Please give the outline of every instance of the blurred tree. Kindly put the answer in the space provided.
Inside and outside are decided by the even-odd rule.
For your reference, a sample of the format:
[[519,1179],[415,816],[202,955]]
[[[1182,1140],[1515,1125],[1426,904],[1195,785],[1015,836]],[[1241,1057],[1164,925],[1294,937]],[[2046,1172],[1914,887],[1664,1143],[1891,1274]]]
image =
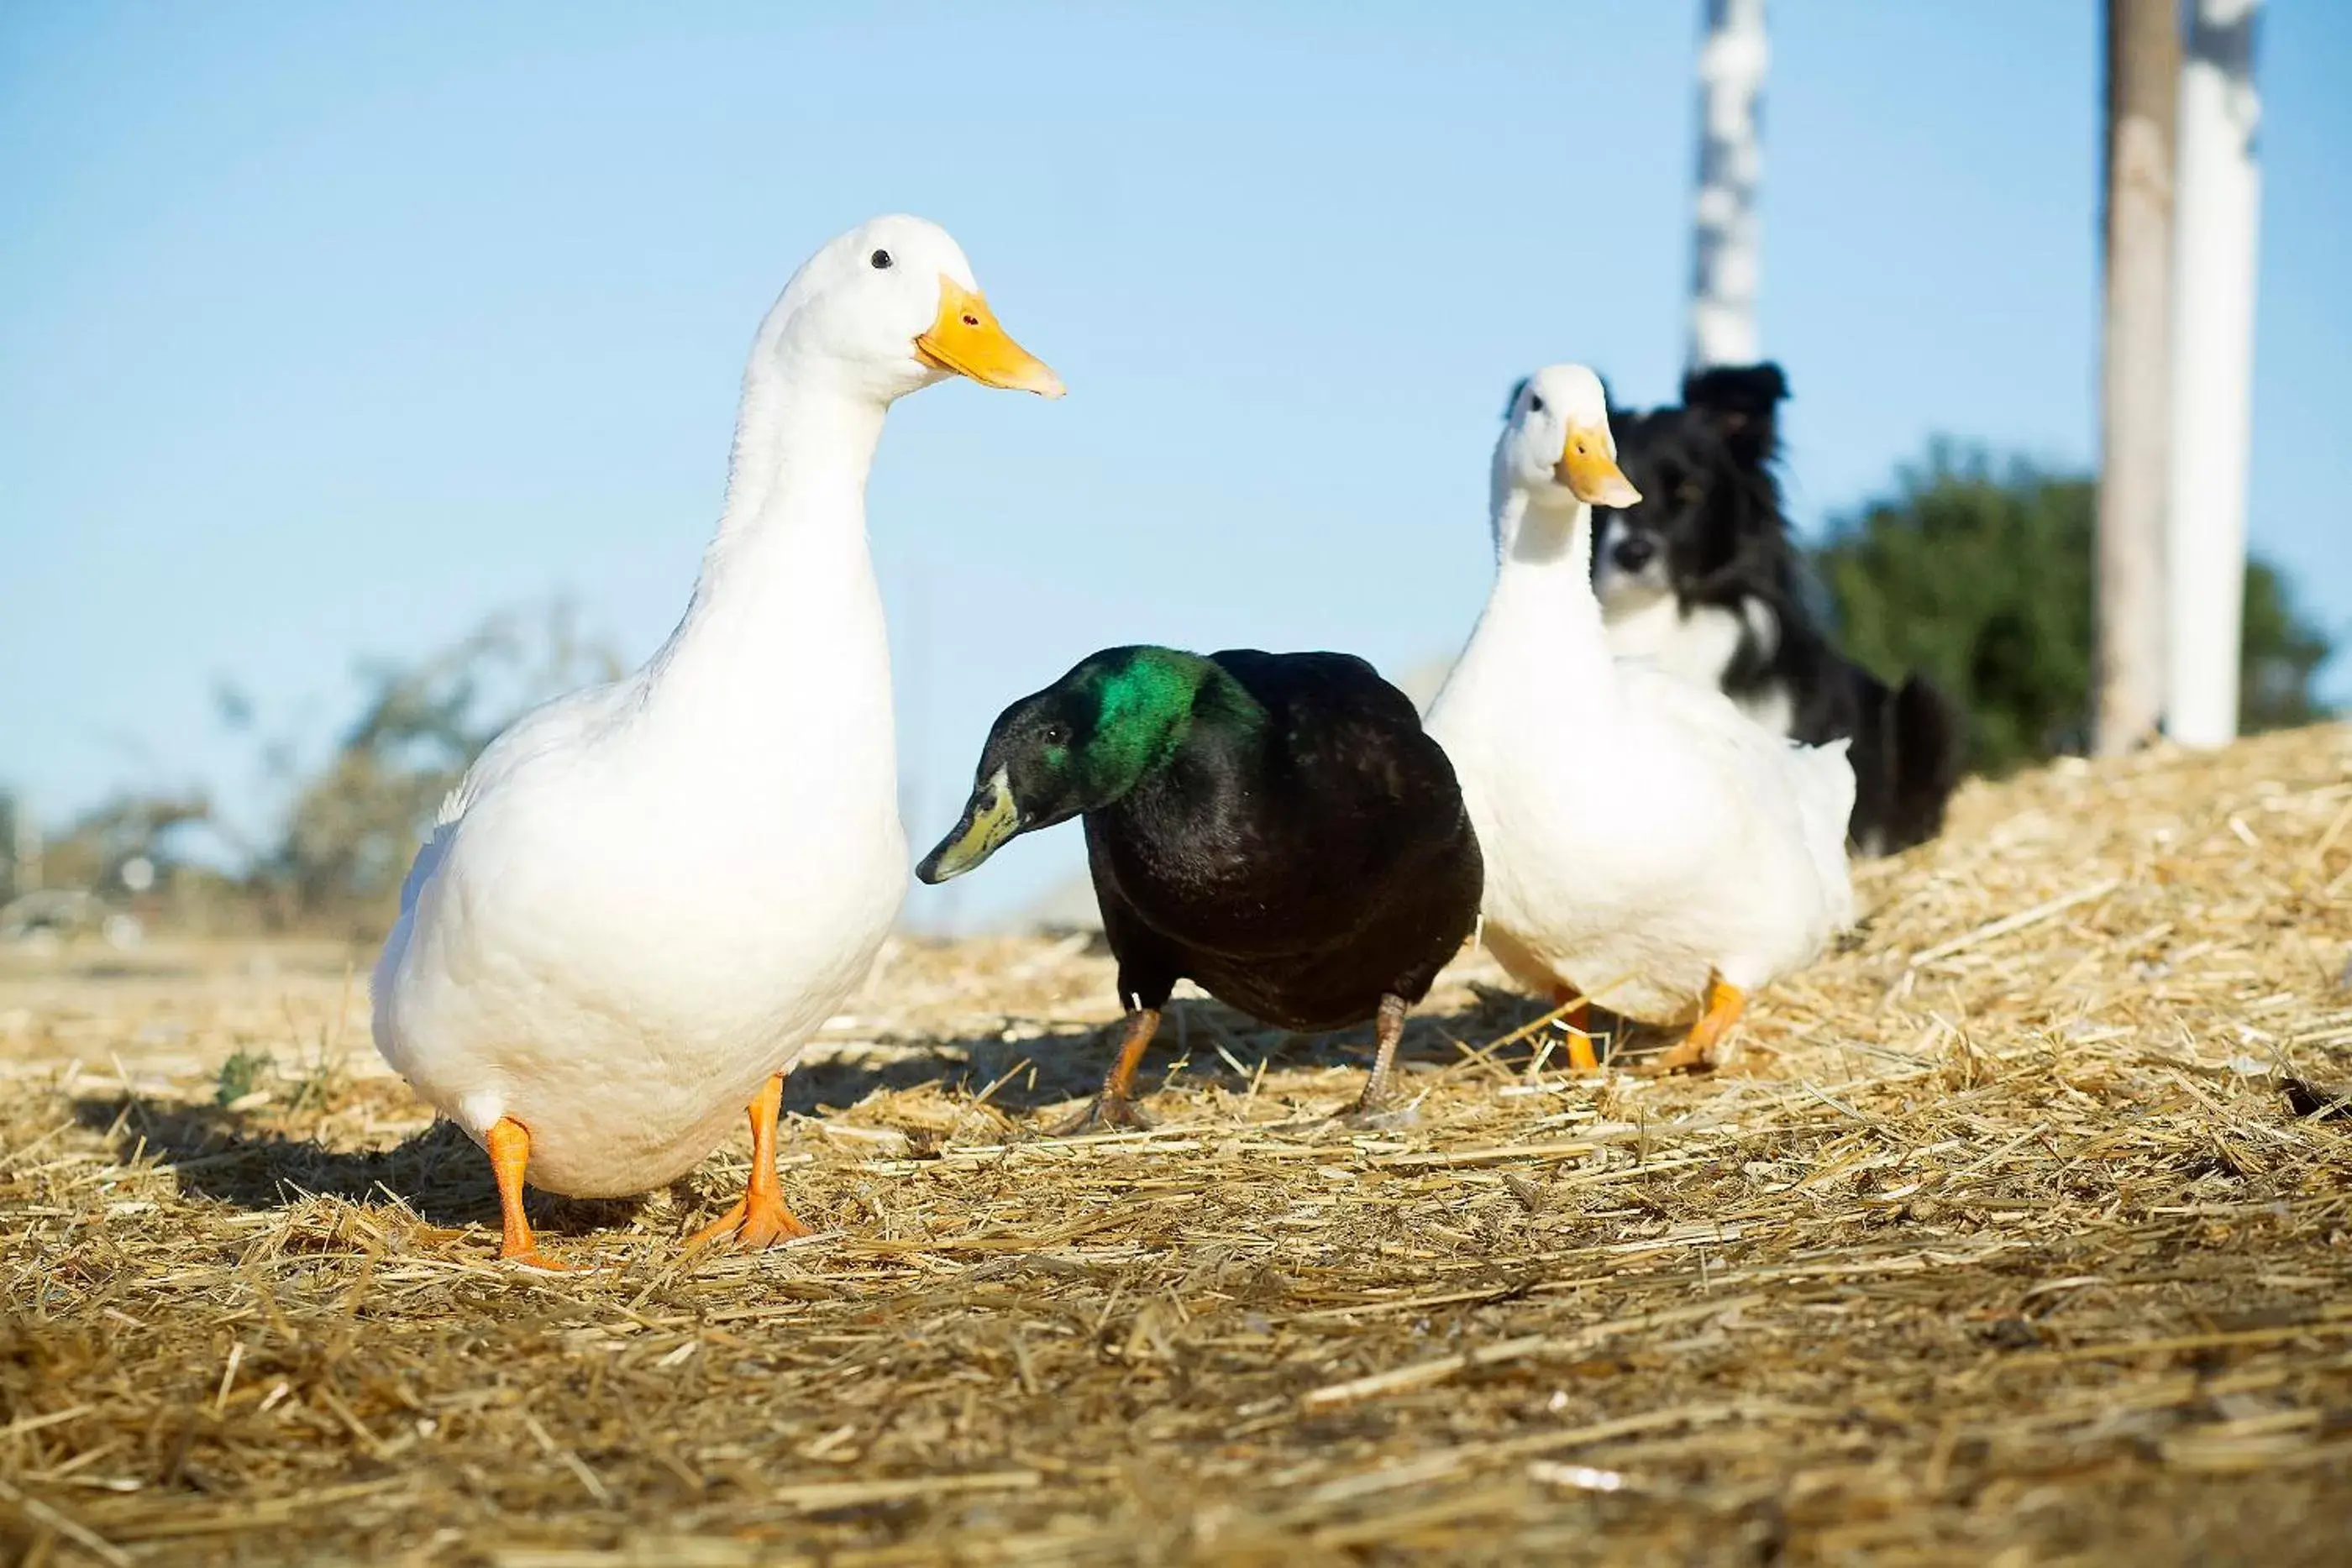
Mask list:
[[182,830],[211,821],[211,806],[202,795],[146,794],[133,791],[121,794],[88,811],[44,846],[43,877],[51,885],[98,891],[111,896],[128,893],[143,893],[163,882],[183,862]]
[[[2093,482],[2014,462],[1998,473],[1983,455],[1962,456],[1939,444],[1923,466],[1901,473],[1894,494],[1836,523],[1816,562],[1847,653],[1884,675],[1923,670],[1968,709],[1973,766],[1996,774],[2053,754],[2086,749],[2093,694],[2093,565],[2096,500]],[[2279,572],[2259,559],[2250,563],[2245,582],[2243,727],[2248,732],[2313,721],[2327,713],[2311,688],[2331,649],[2327,636],[2301,617]]]
[[0,901],[11,900],[23,893],[37,890],[41,881],[43,842],[36,821],[19,796],[13,789],[0,789]]
[[[274,843],[255,860],[252,878],[280,924],[336,924],[372,930],[387,923],[402,880],[442,800],[482,748],[522,713],[560,693],[619,674],[611,651],[581,637],[572,608],[560,603],[541,613],[497,615],[454,645],[411,665],[372,664],[361,671],[369,691],[363,707],[322,767],[293,780],[292,795]],[[250,726],[250,707],[230,691],[222,696],[224,717]],[[289,747],[265,743],[266,767],[290,772]]]
[[2312,687],[2317,672],[2334,652],[2328,635],[2304,620],[2294,603],[2289,585],[2274,567],[2256,558],[2247,561],[2242,614],[2240,714],[2242,734],[2313,723],[2331,716],[2331,710],[2315,698]]

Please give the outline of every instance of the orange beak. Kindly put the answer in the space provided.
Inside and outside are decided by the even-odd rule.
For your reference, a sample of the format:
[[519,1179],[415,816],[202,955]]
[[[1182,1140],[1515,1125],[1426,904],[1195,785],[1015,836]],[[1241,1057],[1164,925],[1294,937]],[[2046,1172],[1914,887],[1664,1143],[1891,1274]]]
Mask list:
[[1643,497],[1616,465],[1605,434],[1573,423],[1569,428],[1562,455],[1555,470],[1559,478],[1582,503],[1624,508],[1639,503]]
[[932,326],[915,339],[917,358],[935,369],[964,376],[988,386],[1031,392],[1051,399],[1063,396],[1066,389],[1053,371],[1013,340],[998,323],[983,297],[941,274],[939,312]]

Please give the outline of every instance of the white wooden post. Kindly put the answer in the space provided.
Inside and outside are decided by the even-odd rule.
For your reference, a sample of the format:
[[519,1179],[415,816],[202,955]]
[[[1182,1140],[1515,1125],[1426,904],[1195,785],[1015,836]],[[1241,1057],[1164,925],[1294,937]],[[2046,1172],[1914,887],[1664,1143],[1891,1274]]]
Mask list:
[[1762,357],[1756,311],[1760,280],[1760,243],[1757,200],[1761,167],[1759,104],[1769,57],[1763,0],[1706,0],[1704,35],[1698,57],[1699,154],[1695,209],[1695,246],[1690,354],[1691,368],[1754,362]]
[[2261,0],[2194,0],[2179,87],[2173,380],[2168,546],[2167,733],[2189,747],[2218,747],[2236,737],[2238,720],[2260,189],[2256,140],[2260,106],[2252,68]]
[[2102,756],[2126,753],[2156,736],[2164,699],[2166,486],[2169,476],[2171,283],[2173,267],[2174,131],[2179,99],[2179,43],[2176,0],[2107,0],[2104,355],[2096,564],[2097,672],[2095,746]]

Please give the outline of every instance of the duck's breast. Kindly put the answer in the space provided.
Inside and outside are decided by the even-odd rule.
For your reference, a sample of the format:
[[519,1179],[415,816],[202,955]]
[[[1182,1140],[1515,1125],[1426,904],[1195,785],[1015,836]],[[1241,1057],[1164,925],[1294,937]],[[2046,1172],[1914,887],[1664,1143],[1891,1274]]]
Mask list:
[[[1664,1022],[1685,1016],[1724,956],[1746,952],[1775,926],[1785,886],[1772,844],[1759,839],[1751,790],[1770,796],[1775,780],[1755,779],[1740,747],[1722,748],[1643,706],[1643,678],[1620,665],[1631,686],[1622,702],[1570,740],[1549,735],[1519,742],[1495,725],[1448,736],[1486,855],[1486,918],[1503,941],[1494,946],[1524,985],[1546,976],[1634,1018]],[[1706,693],[1734,725],[1748,726],[1717,694]]]
[[478,1138],[502,1115],[530,1130],[532,1184],[582,1197],[638,1192],[682,1175],[723,1137],[765,1077],[782,1069],[861,981],[896,915],[906,873],[906,847],[894,806],[807,810],[808,801],[705,793],[690,802],[668,797],[626,768],[578,758],[540,778],[520,771],[467,810],[386,954],[382,1022],[392,1056],[421,1093]]

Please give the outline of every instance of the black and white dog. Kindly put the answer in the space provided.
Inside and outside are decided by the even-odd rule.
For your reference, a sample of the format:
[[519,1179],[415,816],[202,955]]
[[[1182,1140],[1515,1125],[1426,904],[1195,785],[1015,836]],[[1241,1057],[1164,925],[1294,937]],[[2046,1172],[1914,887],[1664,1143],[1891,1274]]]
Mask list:
[[1957,708],[1916,674],[1893,689],[1836,652],[1806,609],[1802,564],[1789,537],[1776,473],[1778,405],[1789,393],[1781,369],[1769,364],[1713,369],[1685,376],[1681,404],[1642,413],[1611,411],[1620,465],[1643,497],[1633,508],[1595,510],[1592,570],[1612,650],[1717,687],[1765,727],[1811,745],[1850,737],[1857,786],[1849,837],[1864,854],[1886,853],[1935,837],[1963,761],[1964,726]]

